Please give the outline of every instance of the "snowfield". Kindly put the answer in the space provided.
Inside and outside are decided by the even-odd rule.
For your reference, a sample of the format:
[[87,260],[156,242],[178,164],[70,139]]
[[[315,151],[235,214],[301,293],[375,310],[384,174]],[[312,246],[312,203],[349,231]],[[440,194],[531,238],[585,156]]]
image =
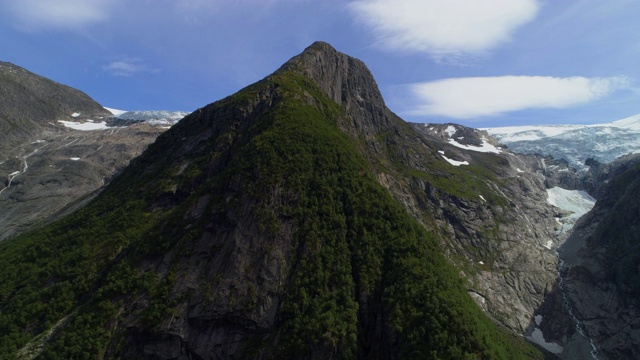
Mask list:
[[77,130],[85,131],[100,130],[108,129],[109,128],[104,121],[97,123],[93,122],[93,120],[86,120],[88,121],[83,123],[79,122],[67,121],[61,120],[57,121],[61,123],[66,127],[68,127]]
[[542,315],[536,315],[534,319],[535,319],[536,326],[534,330],[531,335],[527,337],[529,340],[541,346],[547,350],[553,353],[558,354],[564,350],[562,346],[556,343],[550,343],[545,340],[542,332],[538,327],[542,320]]
[[508,146],[513,152],[529,154],[537,153],[545,156],[550,155],[557,159],[566,159],[571,166],[581,171],[586,171],[588,166],[584,165],[586,159],[593,158],[602,163],[608,163],[621,156],[631,153],[640,153],[640,115],[635,115],[624,119],[608,123],[585,125],[550,125],[499,127],[483,129],[502,143]]
[[496,147],[489,143],[488,143],[487,139],[483,138],[483,142],[481,146],[464,145],[459,143],[453,139],[449,139],[449,143],[454,146],[464,149],[478,152],[491,153],[501,153],[501,149]]
[[592,209],[595,204],[596,200],[584,191],[576,190],[567,190],[559,187],[555,187],[547,190],[548,197],[547,201],[548,203],[571,213],[570,215],[557,220],[563,225],[560,233],[564,233],[570,230],[578,219]]

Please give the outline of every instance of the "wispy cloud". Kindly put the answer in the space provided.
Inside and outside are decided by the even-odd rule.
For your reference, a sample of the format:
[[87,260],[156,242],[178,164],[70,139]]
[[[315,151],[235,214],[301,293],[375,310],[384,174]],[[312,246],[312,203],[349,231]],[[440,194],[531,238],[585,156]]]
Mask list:
[[0,0],[0,3],[13,22],[14,26],[21,30],[31,32],[51,29],[76,30],[88,24],[102,22],[108,20],[115,5],[118,0],[22,0],[18,1],[12,0]]
[[115,76],[120,76],[127,77],[142,73],[156,73],[160,71],[151,67],[142,62],[142,60],[138,58],[124,58],[116,61],[113,61],[103,66],[103,70]]
[[462,57],[480,55],[509,40],[516,29],[534,19],[540,7],[537,0],[365,0],[359,0],[350,2],[349,7],[360,21],[373,30],[378,40],[379,45],[385,49],[427,53],[439,60],[454,59]]
[[565,78],[536,76],[501,76],[499,77],[477,77],[446,79],[432,82],[409,84],[409,92],[415,105],[408,113],[416,116],[437,115],[459,119],[498,115],[508,112],[534,108],[567,108],[585,104],[605,97],[619,89],[630,87],[630,80],[625,77],[591,78],[581,77],[569,77]]

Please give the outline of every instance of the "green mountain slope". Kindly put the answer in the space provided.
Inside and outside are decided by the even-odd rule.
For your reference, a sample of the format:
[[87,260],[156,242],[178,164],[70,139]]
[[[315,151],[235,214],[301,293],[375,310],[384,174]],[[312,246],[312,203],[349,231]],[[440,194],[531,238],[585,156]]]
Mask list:
[[[376,180],[369,153],[364,155],[361,144],[343,130],[353,118],[320,83],[299,69],[285,66],[281,70],[234,95],[196,111],[163,135],[92,203],[68,217],[45,228],[0,244],[0,324],[0,354],[40,354],[41,358],[211,359],[224,358],[388,358],[508,359],[541,357],[533,348],[497,329],[468,296],[457,273],[442,256],[435,240]],[[371,128],[386,126],[370,122]]]

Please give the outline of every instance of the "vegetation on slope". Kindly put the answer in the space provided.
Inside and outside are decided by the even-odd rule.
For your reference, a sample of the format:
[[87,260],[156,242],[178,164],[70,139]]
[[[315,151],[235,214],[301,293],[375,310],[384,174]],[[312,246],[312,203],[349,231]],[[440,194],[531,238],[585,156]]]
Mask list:
[[[241,207],[243,198],[255,199],[248,211],[260,221],[260,230],[274,239],[286,218],[296,223],[285,285],[284,302],[269,341],[254,345],[269,357],[301,358],[320,354],[337,358],[397,358],[502,359],[530,358],[538,355],[532,348],[499,332],[467,295],[455,270],[444,259],[433,236],[407,214],[375,180],[368,163],[350,138],[338,129],[337,122],[345,113],[304,77],[291,73],[281,73],[260,84],[276,91],[274,106],[243,134],[219,133],[214,139],[235,138],[235,152],[215,152],[216,143],[192,159],[184,171],[163,167],[149,179],[142,169],[131,169],[90,205],[71,216],[45,228],[0,244],[0,323],[10,325],[0,328],[0,353],[11,354],[67,316],[44,348],[43,359],[91,358],[117,354],[123,338],[117,323],[127,315],[126,301],[141,296],[148,298],[146,309],[136,309],[140,322],[150,329],[172,316],[175,306],[191,294],[172,294],[176,273],[185,270],[169,266],[168,272],[160,274],[139,265],[172,250],[189,255],[189,238],[199,236],[207,221],[202,218],[185,231],[185,209],[205,192],[212,196],[213,206]],[[184,192],[175,206],[158,206],[158,196],[172,187],[175,193]],[[239,106],[254,96],[242,92],[224,102]],[[241,198],[226,199],[231,184],[246,191]],[[158,145],[151,148],[147,158],[163,162]],[[215,169],[205,168],[212,163],[220,165]]]

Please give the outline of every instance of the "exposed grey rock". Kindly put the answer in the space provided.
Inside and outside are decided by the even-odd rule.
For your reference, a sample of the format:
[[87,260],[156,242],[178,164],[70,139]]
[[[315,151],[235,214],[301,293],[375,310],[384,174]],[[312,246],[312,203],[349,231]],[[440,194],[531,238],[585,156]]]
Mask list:
[[[129,127],[101,130],[85,131],[66,129],[59,125],[60,130],[40,132],[38,141],[21,144],[6,152],[9,159],[0,164],[0,174],[8,176],[0,185],[0,240],[7,238],[52,221],[80,207],[93,197],[120,171],[128,164],[130,160],[140,154],[164,129],[141,124]],[[14,174],[9,182],[9,174]]]
[[18,66],[5,62],[0,62],[0,162],[9,158],[3,154],[15,145],[37,140],[37,135],[45,129],[54,132],[58,129],[56,120],[74,120],[73,114],[80,114],[84,119],[93,118],[97,120],[100,116],[106,117],[112,114],[88,96],[80,91],[58,83],[32,73]]
[[129,160],[140,154],[164,129],[143,124],[129,127],[122,127],[103,130],[83,131],[68,128],[58,120],[82,123],[101,123],[113,115],[85,94],[77,90],[42,77],[9,63],[0,62],[0,241],[58,218],[83,205],[97,193],[116,174],[128,164]]
[[[593,179],[602,179],[596,193],[600,196],[593,209],[579,220],[569,237],[559,250],[560,257],[565,261],[561,271],[563,282],[562,291],[554,291],[539,311],[548,321],[543,323],[545,334],[556,341],[563,343],[568,350],[562,354],[565,359],[583,359],[584,349],[591,349],[590,338],[597,349],[597,359],[637,359],[640,355],[640,317],[638,298],[640,283],[638,275],[638,264],[640,260],[639,233],[640,216],[639,207],[640,179],[636,156],[622,159],[608,166],[592,166],[596,171],[589,175]],[[567,307],[550,306],[566,300],[575,318],[567,317]]]

